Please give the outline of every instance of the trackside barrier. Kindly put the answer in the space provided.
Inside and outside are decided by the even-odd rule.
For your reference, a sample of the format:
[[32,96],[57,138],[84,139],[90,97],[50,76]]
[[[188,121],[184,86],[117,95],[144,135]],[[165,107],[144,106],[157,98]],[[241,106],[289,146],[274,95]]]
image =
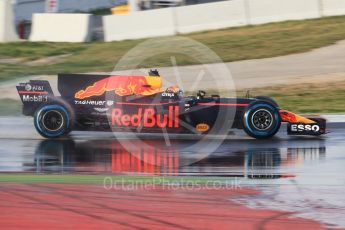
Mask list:
[[265,23],[282,21],[291,20],[298,20],[305,19],[316,18],[320,17],[319,2],[316,0],[243,0],[248,2],[248,14],[250,15],[249,20],[249,24],[261,24]]
[[39,41],[56,42],[86,42],[91,40],[91,18],[90,14],[45,14],[34,14],[33,19],[31,35],[29,40],[37,42]]
[[11,1],[5,0],[0,0],[0,42],[11,42],[19,40],[16,32],[15,29],[13,10]]
[[324,16],[341,15],[345,15],[345,0],[247,0],[232,0],[220,2],[196,5],[132,13],[127,15],[113,15],[103,17],[105,37],[105,41],[115,41],[127,39],[132,39],[143,38],[201,31],[248,25],[260,24],[272,22],[318,18]]
[[345,0],[322,0],[322,16],[328,16],[341,15],[345,15]]
[[[232,27],[290,20],[298,20],[323,17],[321,16],[345,15],[345,0],[232,0],[227,1],[180,7],[135,12],[122,15],[111,15],[102,17],[105,42],[118,41],[122,40],[174,35],[180,33],[186,33]],[[30,41],[37,41],[68,42],[82,42],[89,41],[91,32],[90,21],[91,16],[87,14],[35,14],[33,18],[33,26]]]
[[231,0],[233,1],[228,1],[213,3],[204,4],[185,7],[178,7],[174,8],[175,12],[176,20],[176,31],[180,33],[187,33],[206,30],[219,29],[223,28],[230,27],[242,26],[247,24],[246,20],[246,16],[245,9],[243,5],[243,0]]
[[116,15],[104,16],[103,19],[104,31],[104,35],[105,41],[115,41],[128,39],[149,38],[147,37],[163,36],[174,35],[176,31],[175,32],[173,17],[173,12],[171,8],[167,8],[165,9],[161,9],[137,12],[133,12],[128,14]]

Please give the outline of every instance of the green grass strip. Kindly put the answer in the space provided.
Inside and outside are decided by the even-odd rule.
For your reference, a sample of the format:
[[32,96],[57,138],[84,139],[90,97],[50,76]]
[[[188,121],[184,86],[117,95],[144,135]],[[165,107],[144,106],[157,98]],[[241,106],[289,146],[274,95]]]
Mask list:
[[116,175],[60,175],[52,174],[54,175],[40,174],[0,174],[0,183],[55,183],[78,184],[193,184],[197,184],[204,185],[208,183],[212,183],[216,182],[220,184],[231,184],[238,179],[233,178],[213,177],[190,177],[154,176],[138,176]]

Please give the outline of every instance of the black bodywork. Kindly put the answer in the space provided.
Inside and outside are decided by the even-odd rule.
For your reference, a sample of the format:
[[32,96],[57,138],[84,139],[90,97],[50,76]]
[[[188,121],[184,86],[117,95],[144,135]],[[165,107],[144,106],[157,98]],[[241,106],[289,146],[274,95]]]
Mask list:
[[[70,74],[63,74],[58,76],[58,90],[61,96],[54,96],[53,92],[48,81],[43,81],[31,80],[30,82],[21,84],[16,86],[23,103],[23,114],[27,116],[34,116],[36,110],[45,104],[58,103],[62,104],[70,110],[74,118],[74,130],[91,131],[124,131],[131,130],[142,132],[162,132],[162,128],[155,125],[152,127],[141,127],[139,131],[138,126],[111,125],[111,110],[115,108],[121,108],[124,114],[138,114],[138,109],[144,110],[150,108],[154,108],[156,118],[157,114],[165,115],[169,115],[169,108],[174,107],[174,109],[178,107],[178,116],[180,121],[178,127],[166,125],[166,131],[176,133],[200,133],[209,131],[219,123],[219,126],[223,126],[225,121],[232,123],[231,128],[242,128],[242,119],[244,110],[248,104],[258,99],[250,98],[221,98],[217,95],[205,96],[201,94],[194,96],[184,96],[180,93],[161,93],[147,96],[135,95],[124,97],[108,94],[97,96],[83,100],[75,99],[74,95],[80,89],[92,84],[95,81],[109,77],[109,75],[92,75]],[[203,131],[194,130],[198,124],[206,124],[210,128],[204,128]]]
[[[55,96],[48,81],[42,81],[32,80],[26,83],[22,83],[17,86],[18,92],[23,103],[23,115],[37,117],[37,113],[44,105],[60,105],[68,111],[65,116],[72,124],[68,131],[72,130],[89,131],[113,131],[117,132],[128,131],[143,133],[160,133],[164,132],[173,133],[186,133],[203,134],[207,133],[220,134],[226,134],[231,128],[244,129],[249,135],[256,137],[254,132],[253,136],[245,126],[244,117],[246,112],[250,106],[262,102],[276,115],[274,118],[277,125],[273,131],[264,136],[265,138],[272,136],[279,130],[281,119],[279,113],[280,109],[276,102],[269,98],[264,97],[250,98],[226,98],[215,95],[205,95],[205,92],[201,91],[195,96],[184,96],[181,91],[173,92],[162,92],[146,96],[141,95],[119,96],[111,92],[92,96],[85,99],[77,99],[75,95],[79,90],[84,89],[96,82],[110,77],[110,75],[70,74],[60,74],[58,77],[58,90],[61,96]],[[299,130],[299,132],[291,133],[291,129],[289,134],[318,135],[325,133],[325,121],[318,120],[319,131],[315,132],[305,131]],[[39,125],[36,120],[35,125]]]

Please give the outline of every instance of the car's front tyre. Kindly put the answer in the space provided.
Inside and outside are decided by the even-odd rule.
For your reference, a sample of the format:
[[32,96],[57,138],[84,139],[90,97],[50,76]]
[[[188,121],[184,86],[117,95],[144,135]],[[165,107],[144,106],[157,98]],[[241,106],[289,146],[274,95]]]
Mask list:
[[57,104],[51,104],[49,105],[45,105],[40,108],[35,112],[34,119],[34,124],[36,129],[40,135],[46,138],[55,138],[63,136],[68,134],[71,130],[71,122],[72,124],[71,116],[68,110],[64,106]]
[[246,109],[243,118],[243,124],[244,130],[248,135],[257,139],[266,139],[271,137],[275,135],[279,130],[281,125],[281,121],[280,114],[278,108],[274,105],[266,101],[259,100],[250,104]]

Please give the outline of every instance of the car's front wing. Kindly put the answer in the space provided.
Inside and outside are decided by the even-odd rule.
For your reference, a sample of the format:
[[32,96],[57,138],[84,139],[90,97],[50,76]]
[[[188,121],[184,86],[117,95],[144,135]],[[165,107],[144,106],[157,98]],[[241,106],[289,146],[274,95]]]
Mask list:
[[280,113],[282,122],[286,122],[288,123],[287,127],[287,131],[288,135],[308,135],[317,136],[322,135],[327,133],[326,126],[326,119],[316,116],[301,116],[286,110],[280,110]]

